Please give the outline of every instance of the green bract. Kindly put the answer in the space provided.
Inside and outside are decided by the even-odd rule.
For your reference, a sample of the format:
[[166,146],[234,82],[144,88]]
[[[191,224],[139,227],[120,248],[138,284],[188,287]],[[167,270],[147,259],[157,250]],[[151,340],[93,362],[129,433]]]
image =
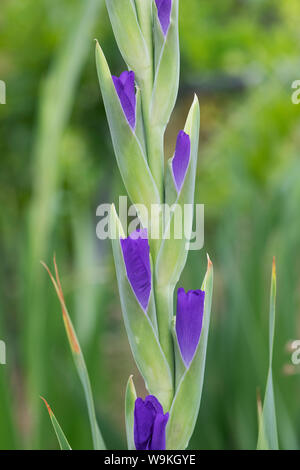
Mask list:
[[[185,231],[182,219],[182,239],[176,239],[174,235],[174,226],[173,219],[176,218],[176,211],[183,212],[185,203],[193,205],[194,199],[194,194],[196,171],[198,152],[198,145],[200,125],[200,112],[198,99],[196,95],[189,113],[184,130],[191,137],[191,155],[189,165],[183,186],[175,202],[177,205],[168,224],[165,228],[171,236],[162,240],[162,244],[158,255],[156,267],[156,274],[157,282],[162,286],[170,285],[174,286],[179,279],[186,262],[188,251],[187,247],[188,241],[183,234],[186,232],[191,233],[193,219],[192,214],[188,221],[185,218]],[[173,180],[169,177],[169,185],[171,185],[174,195],[174,185]]]
[[126,432],[128,448],[130,451],[135,449],[133,432],[134,426],[134,411],[135,401],[137,397],[136,392],[132,378],[132,376],[130,376],[127,383],[125,398],[125,414]]
[[[106,0],[106,4],[112,26],[119,49],[123,57],[129,68],[135,71],[139,75],[143,74],[151,67],[151,55],[152,51],[148,47],[139,23],[137,12],[134,0]],[[149,0],[144,0],[143,3],[149,4]],[[141,14],[143,13],[143,9],[141,8]],[[148,16],[148,20],[150,24],[150,19]]]
[[200,405],[204,376],[209,327],[213,285],[213,267],[211,262],[208,257],[208,266],[206,275],[202,285],[201,289],[205,291],[205,298],[203,324],[201,336],[198,346],[193,359],[190,365],[183,374],[177,386],[176,392],[170,412],[170,417],[167,429],[167,449],[184,449],[188,446],[196,421]]
[[155,76],[150,108],[151,121],[152,125],[164,128],[168,123],[175,104],[178,92],[180,63],[179,54],[178,18],[178,0],[173,0],[173,4],[171,14],[171,23],[166,38],[162,41],[161,33],[157,31],[161,28],[155,28],[156,33],[155,35],[157,50],[157,61],[155,69]]
[[96,49],[96,61],[99,80],[109,124],[115,152],[120,171],[127,191],[130,198],[133,203],[145,204],[149,211],[152,203],[159,203],[160,201],[155,184],[147,163],[145,154],[136,134],[131,129],[126,119],[114,86],[109,68],[101,48],[97,42]]

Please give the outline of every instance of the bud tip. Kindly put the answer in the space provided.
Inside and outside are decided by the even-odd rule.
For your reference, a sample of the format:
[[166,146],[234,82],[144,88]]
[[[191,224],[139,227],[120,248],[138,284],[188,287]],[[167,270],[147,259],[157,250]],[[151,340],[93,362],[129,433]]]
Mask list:
[[207,267],[207,269],[210,269],[213,265],[213,264],[210,258],[208,252],[207,254],[207,264],[208,262]]

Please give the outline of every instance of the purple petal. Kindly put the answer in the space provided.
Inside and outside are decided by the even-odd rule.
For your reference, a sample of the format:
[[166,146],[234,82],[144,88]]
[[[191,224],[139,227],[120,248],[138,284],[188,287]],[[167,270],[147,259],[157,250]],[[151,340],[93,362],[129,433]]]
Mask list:
[[163,32],[166,37],[170,23],[171,12],[172,4],[172,0],[155,0],[158,12],[158,16],[161,26]]
[[131,234],[128,238],[120,240],[124,260],[128,279],[135,294],[140,304],[145,311],[147,310],[151,289],[151,272],[149,252],[149,245],[147,235],[147,230],[143,229],[142,231],[137,230]]
[[190,139],[189,135],[184,132],[185,131],[180,131],[177,138],[175,153],[174,157],[172,161],[172,167],[174,179],[177,191],[179,193],[185,178],[186,172],[189,164],[191,149]]
[[169,413],[164,414],[166,415],[161,414],[157,414],[153,425],[152,438],[150,442],[149,449],[150,450],[165,450],[166,448],[166,427],[169,417]]
[[145,403],[151,403],[156,413],[164,414],[163,413],[163,408],[162,406],[156,397],[152,395],[148,395],[145,399]]
[[149,395],[143,401],[141,398],[137,398],[135,402],[134,417],[134,438],[136,450],[165,450],[166,444],[165,430],[169,415],[169,413],[163,414],[163,408],[155,396]]
[[186,293],[183,288],[179,288],[177,294],[177,304],[176,329],[177,337],[182,357],[187,367],[188,367],[193,357],[199,342],[202,327],[204,304],[205,292],[200,290],[191,290]]
[[137,398],[135,403],[134,416],[134,438],[136,450],[146,450],[149,445],[150,440],[152,435],[153,426],[156,414],[154,409],[151,404],[146,405],[142,399],[143,398]]
[[127,120],[133,130],[135,129],[136,119],[136,106],[135,83],[135,75],[133,71],[125,71],[119,76],[121,77],[112,76],[113,82]]

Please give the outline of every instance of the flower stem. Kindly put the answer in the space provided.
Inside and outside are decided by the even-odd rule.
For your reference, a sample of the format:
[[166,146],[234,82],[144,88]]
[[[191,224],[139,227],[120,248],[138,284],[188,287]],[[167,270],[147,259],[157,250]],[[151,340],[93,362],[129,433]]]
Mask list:
[[173,298],[174,286],[165,286],[163,287],[159,285],[155,281],[155,291],[156,307],[158,327],[159,336],[159,340],[161,345],[167,361],[169,365],[172,376],[174,377],[174,371],[175,367],[174,360],[174,349],[172,331],[173,303]]

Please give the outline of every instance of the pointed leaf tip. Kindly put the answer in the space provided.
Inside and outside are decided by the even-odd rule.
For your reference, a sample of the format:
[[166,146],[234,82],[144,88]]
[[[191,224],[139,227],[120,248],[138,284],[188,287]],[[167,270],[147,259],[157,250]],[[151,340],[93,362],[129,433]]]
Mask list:
[[50,407],[46,400],[41,396],[40,397],[44,402],[47,408],[51,421],[54,430],[59,443],[60,449],[63,450],[72,450],[68,441],[60,425]]
[[40,397],[43,401],[46,406],[47,409],[50,416],[51,418],[53,415],[53,413],[50,406],[44,397],[40,396]]
[[199,99],[197,94],[195,92],[194,94],[192,106],[200,105],[199,103]]
[[47,271],[50,278],[53,284],[59,300],[61,306],[63,318],[67,334],[71,348],[73,353],[78,354],[80,353],[80,347],[76,337],[76,335],[66,308],[65,302],[62,289],[60,280],[57,266],[55,256],[53,258],[55,270],[56,280],[54,278],[50,270],[46,264],[42,260],[41,263]]
[[130,384],[131,382],[133,385],[133,377],[134,377],[132,373],[129,377]]
[[213,264],[210,258],[208,252],[207,255],[207,268],[208,270],[213,267]]
[[262,402],[260,390],[258,387],[256,391],[257,406],[259,414],[263,413],[262,412]]
[[125,416],[126,432],[128,448],[130,450],[135,450],[134,437],[134,409],[135,403],[137,396],[135,388],[133,381],[133,375],[130,375],[127,383],[125,397]]
[[276,260],[274,255],[273,257],[272,270],[272,274],[273,278],[276,278]]

